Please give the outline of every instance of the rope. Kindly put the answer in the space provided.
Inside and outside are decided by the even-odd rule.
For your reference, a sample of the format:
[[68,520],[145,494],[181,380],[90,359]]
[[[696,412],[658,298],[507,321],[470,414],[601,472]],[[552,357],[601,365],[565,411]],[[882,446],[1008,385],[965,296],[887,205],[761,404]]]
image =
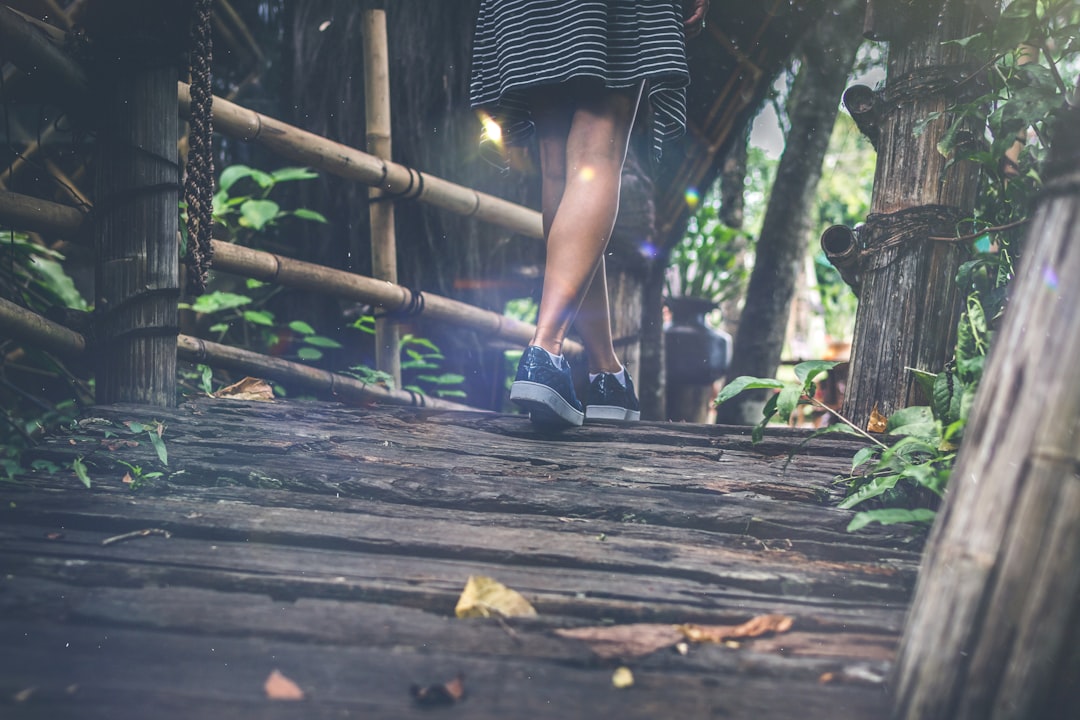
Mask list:
[[956,207],[940,205],[924,205],[904,209],[891,213],[874,213],[867,216],[866,224],[858,231],[861,247],[858,257],[858,270],[859,274],[884,268],[900,257],[901,253],[890,255],[886,251],[903,248],[909,249],[919,243],[927,241],[933,236],[946,236],[955,234],[956,225],[963,220],[963,213]]
[[425,308],[425,299],[422,291],[415,290],[411,288],[405,287],[404,289],[408,291],[408,298],[397,308],[372,315],[377,319],[387,318],[396,319],[402,319],[410,317],[414,317],[422,314]]
[[188,253],[185,259],[188,269],[188,286],[196,295],[205,291],[212,259],[212,211],[214,176],[212,149],[212,88],[210,67],[212,58],[211,17],[211,0],[195,0],[195,20],[192,31],[194,49],[191,56],[190,75],[191,110],[188,159],[184,190],[187,207]]

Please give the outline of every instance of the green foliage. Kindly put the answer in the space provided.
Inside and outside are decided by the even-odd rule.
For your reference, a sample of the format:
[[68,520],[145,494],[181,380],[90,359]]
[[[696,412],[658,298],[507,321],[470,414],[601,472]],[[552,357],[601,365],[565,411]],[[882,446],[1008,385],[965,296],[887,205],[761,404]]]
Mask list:
[[[439,372],[445,357],[437,345],[430,340],[407,333],[400,341],[402,381],[403,389],[423,395],[435,396],[441,398],[463,398],[467,396],[461,388],[465,380],[464,376],[455,373]],[[352,366],[345,373],[369,384],[379,385],[394,389],[393,377],[386,373],[361,364]],[[374,316],[364,316],[352,326],[364,332],[374,332]]]
[[728,227],[719,220],[719,199],[712,193],[699,206],[689,221],[687,231],[682,241],[672,249],[669,259],[669,271],[666,278],[666,291],[669,297],[686,296],[705,298],[718,303],[738,297],[744,292],[750,274],[744,262],[745,251],[749,243],[749,236],[742,231]]
[[[717,405],[727,401],[744,391],[756,389],[767,389],[776,391],[769,398],[762,411],[762,418],[752,431],[752,440],[756,443],[761,441],[766,426],[775,419],[786,422],[795,411],[799,404],[810,404],[834,414],[836,413],[816,399],[816,383],[819,378],[840,363],[835,361],[806,361],[795,366],[796,382],[786,382],[778,379],[741,376],[734,378],[723,387],[715,401]],[[846,426],[833,426],[815,434],[839,431]]]
[[231,165],[222,171],[219,179],[218,190],[213,199],[215,221],[221,224],[232,238],[239,239],[274,227],[283,219],[289,217],[324,223],[325,217],[313,210],[303,208],[289,211],[282,209],[278,202],[269,198],[273,190],[282,183],[313,179],[319,176],[307,168],[287,167],[269,173],[242,165]]

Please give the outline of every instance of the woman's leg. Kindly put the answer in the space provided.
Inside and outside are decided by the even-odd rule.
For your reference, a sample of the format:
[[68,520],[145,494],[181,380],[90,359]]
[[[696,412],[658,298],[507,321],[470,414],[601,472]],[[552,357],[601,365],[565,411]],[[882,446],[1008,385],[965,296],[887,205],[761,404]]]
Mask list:
[[547,252],[544,284],[536,332],[532,343],[558,355],[570,324],[582,309],[577,325],[587,348],[591,372],[618,372],[621,368],[612,346],[603,257],[617,214],[622,167],[641,90],[609,90],[594,84],[579,84],[569,87],[546,88],[535,97],[534,117],[540,142],[543,179],[543,205]]

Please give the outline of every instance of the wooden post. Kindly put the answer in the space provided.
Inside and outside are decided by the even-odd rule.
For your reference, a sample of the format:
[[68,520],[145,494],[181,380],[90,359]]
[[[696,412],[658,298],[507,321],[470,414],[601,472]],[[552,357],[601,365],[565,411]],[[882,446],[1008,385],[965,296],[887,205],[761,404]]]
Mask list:
[[[368,153],[389,161],[392,155],[388,49],[387,44],[386,13],[384,9],[374,7],[363,10],[364,77],[367,147]],[[369,209],[372,256],[372,273],[375,278],[397,285],[397,263],[394,203],[384,199],[384,187],[372,186],[369,190]],[[399,328],[393,319],[381,318],[376,320],[376,368],[392,375],[396,387],[401,387],[400,338]]]
[[1023,719],[1064,720],[1077,717],[1080,700],[1080,386],[1080,189],[1076,170],[1080,165],[1080,111],[1075,108],[1059,122],[1044,195],[1032,223],[1004,323],[994,344],[945,501],[927,546],[896,669],[896,718],[927,720]]
[[[960,244],[928,241],[929,235],[954,236],[958,223],[972,214],[979,170],[969,162],[952,162],[935,149],[952,121],[947,113],[916,133],[918,124],[932,113],[945,111],[963,93],[976,92],[978,65],[961,46],[944,42],[977,33],[994,6],[993,0],[919,0],[909,13],[912,29],[908,36],[884,35],[890,41],[887,84],[882,99],[877,167],[870,215],[861,235],[860,298],[854,333],[851,371],[844,408],[845,415],[864,428],[875,408],[885,415],[912,404],[925,404],[909,367],[934,372],[941,370],[953,352],[960,299],[954,278],[966,251]],[[872,31],[880,35],[893,28],[876,28]]]
[[176,87],[177,70],[188,35],[191,3],[179,0],[158,3],[149,15],[137,0],[91,3],[87,33],[95,39],[95,116],[97,123],[94,238],[97,257],[95,296],[96,330],[96,402],[103,404],[122,401],[170,407],[176,404],[176,347],[178,331],[178,208],[180,175],[177,155],[178,121]]

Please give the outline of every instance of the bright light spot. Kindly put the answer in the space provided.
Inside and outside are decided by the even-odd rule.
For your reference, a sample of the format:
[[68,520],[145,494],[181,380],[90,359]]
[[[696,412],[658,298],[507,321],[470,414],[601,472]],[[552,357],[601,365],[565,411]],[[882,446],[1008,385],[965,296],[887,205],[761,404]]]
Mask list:
[[588,182],[594,179],[596,174],[595,169],[587,166],[582,168],[579,172],[579,178],[583,181]]
[[640,245],[639,250],[642,256],[648,258],[656,258],[658,254],[658,250],[654,244],[646,241]]
[[502,140],[502,130],[500,125],[492,118],[485,114],[481,114],[480,118],[483,128],[483,137],[488,140],[497,144],[501,144]]
[[331,20],[326,20],[321,23],[318,27],[318,32],[324,32],[328,29],[332,22]]
[[1043,276],[1044,283],[1052,290],[1058,290],[1059,281],[1058,277],[1054,269],[1048,265],[1044,267]]
[[700,196],[698,192],[695,188],[689,188],[685,194],[685,200],[689,208],[694,209],[697,207],[700,202]]

